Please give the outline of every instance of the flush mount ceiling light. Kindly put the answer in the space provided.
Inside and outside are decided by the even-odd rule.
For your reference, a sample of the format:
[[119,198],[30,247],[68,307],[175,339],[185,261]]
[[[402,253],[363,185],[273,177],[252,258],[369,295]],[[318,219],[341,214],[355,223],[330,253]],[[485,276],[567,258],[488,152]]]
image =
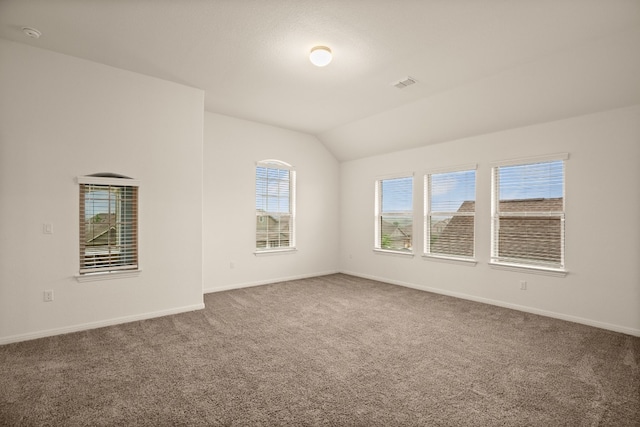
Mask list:
[[310,54],[309,58],[311,63],[319,67],[323,67],[327,65],[331,62],[332,58],[332,53],[329,47],[322,46],[317,46],[312,48]]
[[33,28],[27,27],[23,27],[22,29],[23,33],[32,38],[37,39],[41,36],[42,33],[38,30]]

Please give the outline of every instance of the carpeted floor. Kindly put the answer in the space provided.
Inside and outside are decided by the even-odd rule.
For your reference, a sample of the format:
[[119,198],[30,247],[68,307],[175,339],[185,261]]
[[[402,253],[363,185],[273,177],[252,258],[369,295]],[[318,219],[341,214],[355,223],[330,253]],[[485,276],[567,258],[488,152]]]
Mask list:
[[309,425],[360,426],[640,426],[640,338],[515,311],[339,274],[205,295],[206,310],[14,344],[0,346],[0,424],[33,426],[142,425],[237,425],[246,426]]

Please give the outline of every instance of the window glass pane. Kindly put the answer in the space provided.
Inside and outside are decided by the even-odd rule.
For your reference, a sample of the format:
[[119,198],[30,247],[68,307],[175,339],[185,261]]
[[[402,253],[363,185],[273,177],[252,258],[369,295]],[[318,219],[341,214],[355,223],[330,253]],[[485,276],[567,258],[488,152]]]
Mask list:
[[474,216],[429,216],[429,242],[430,253],[440,255],[449,255],[465,257],[474,257]]
[[80,184],[81,218],[80,243],[80,274],[95,272],[137,268],[137,187],[93,184]]
[[436,212],[457,212],[465,201],[475,201],[475,170],[435,174],[431,174],[431,211]]
[[378,240],[375,247],[382,249],[404,251],[412,251],[413,223],[413,209],[412,205],[413,193],[413,177],[402,177],[404,178],[389,179],[379,181],[380,194],[378,202],[381,210],[377,226],[377,232]]
[[412,214],[397,214],[393,215],[382,215],[380,226],[381,234],[380,248],[384,249],[399,250],[410,250],[412,247],[412,224],[413,218]]
[[[508,210],[519,211],[548,211],[549,206],[539,201],[553,199],[562,200],[564,188],[564,161],[559,161],[499,167],[499,191],[500,209],[503,213]],[[510,203],[501,203],[505,201],[512,202]],[[524,202],[528,200],[534,202]],[[516,201],[521,203],[512,203]]]
[[496,216],[494,220],[493,251],[492,258],[498,261],[529,265],[538,265],[556,267],[564,267],[564,160],[500,167],[494,170],[498,184],[497,197]]
[[427,180],[426,197],[429,202],[429,210],[425,222],[426,235],[425,240],[425,251],[429,254],[444,256],[470,258],[474,258],[475,206],[475,185],[476,171],[474,169],[452,172],[429,174]]
[[531,262],[561,264],[561,242],[562,222],[560,217],[514,217],[500,216],[499,253],[500,257]]
[[412,190],[413,178],[411,177],[403,178],[382,180],[381,184],[382,190],[382,212],[401,212],[412,211]]

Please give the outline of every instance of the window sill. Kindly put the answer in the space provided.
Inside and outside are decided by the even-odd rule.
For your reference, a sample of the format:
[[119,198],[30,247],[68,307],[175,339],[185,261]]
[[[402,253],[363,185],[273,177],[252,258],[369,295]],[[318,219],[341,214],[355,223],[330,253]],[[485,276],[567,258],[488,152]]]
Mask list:
[[284,254],[291,254],[297,252],[297,248],[286,248],[284,249],[276,249],[260,250],[254,251],[254,255],[257,256],[266,256]]
[[422,256],[425,260],[441,262],[469,266],[475,266],[478,262],[474,259],[470,259],[450,257],[440,256],[428,254],[423,254]]
[[396,256],[403,257],[410,257],[410,258],[414,257],[414,252],[399,251],[380,249],[376,248],[372,250],[374,251],[374,253],[386,255]]
[[565,277],[569,273],[563,269],[552,268],[548,267],[528,266],[520,264],[499,263],[495,262],[489,262],[489,266],[494,269],[527,273],[551,276],[558,277]]
[[109,272],[104,272],[90,273],[74,276],[78,282],[86,282],[106,280],[115,279],[119,279],[135,277],[139,276],[142,270],[138,269],[136,270],[125,270]]

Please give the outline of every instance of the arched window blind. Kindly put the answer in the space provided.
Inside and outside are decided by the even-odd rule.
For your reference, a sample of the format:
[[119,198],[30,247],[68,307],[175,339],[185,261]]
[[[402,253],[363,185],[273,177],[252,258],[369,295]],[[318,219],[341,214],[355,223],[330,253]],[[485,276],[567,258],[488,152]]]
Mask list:
[[138,181],[126,178],[95,176],[78,176],[80,202],[79,207],[80,226],[79,230],[80,268],[80,275],[91,273],[138,269]]
[[376,205],[375,214],[376,218],[375,235],[375,249],[403,252],[412,252],[413,244],[413,176],[404,176],[396,178],[382,179],[376,181],[375,190]]
[[438,173],[432,173],[425,175],[425,237],[424,248],[427,255],[469,259],[474,258],[476,170],[474,165],[472,169]]
[[266,160],[257,163],[256,170],[256,251],[265,251],[295,248],[295,182],[296,172],[291,166],[283,162],[275,160]]
[[565,190],[565,161],[569,155],[562,154],[551,160],[544,159],[527,163],[502,165],[493,167],[492,245],[491,261],[495,263],[511,264],[558,269],[564,269],[564,240],[565,218],[564,204]]

